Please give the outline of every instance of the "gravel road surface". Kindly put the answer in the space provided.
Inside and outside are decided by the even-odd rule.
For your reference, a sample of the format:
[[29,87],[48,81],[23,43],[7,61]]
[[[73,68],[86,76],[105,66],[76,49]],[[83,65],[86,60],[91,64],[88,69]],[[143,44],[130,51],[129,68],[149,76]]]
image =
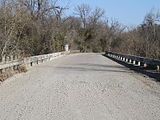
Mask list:
[[99,54],[89,53],[84,54],[75,54],[61,57],[52,61],[36,66],[32,68],[26,73],[19,74],[7,80],[0,85],[0,120],[160,120],[160,84],[140,74],[133,72],[113,61]]

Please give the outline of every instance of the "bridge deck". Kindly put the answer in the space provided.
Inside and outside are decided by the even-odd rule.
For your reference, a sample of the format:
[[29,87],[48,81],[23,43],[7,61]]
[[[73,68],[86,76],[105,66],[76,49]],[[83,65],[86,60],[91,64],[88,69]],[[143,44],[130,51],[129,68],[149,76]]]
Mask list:
[[87,53],[89,54],[76,54],[62,57],[46,63],[36,66],[32,68],[26,73],[20,74],[13,77],[6,81],[0,85],[0,120],[108,120],[158,120],[160,117],[160,87],[159,83],[152,81],[148,78],[133,72],[122,66],[118,64],[99,54]]

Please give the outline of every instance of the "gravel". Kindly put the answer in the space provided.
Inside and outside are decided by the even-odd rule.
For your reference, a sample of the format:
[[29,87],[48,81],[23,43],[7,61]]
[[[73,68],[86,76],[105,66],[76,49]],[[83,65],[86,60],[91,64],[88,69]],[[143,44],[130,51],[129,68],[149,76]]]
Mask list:
[[65,56],[43,64],[31,68],[28,72],[19,74],[7,80],[0,85],[0,120],[160,120],[160,84],[154,81],[147,77],[143,77],[143,75],[135,73],[113,61],[99,54],[89,53],[84,54],[76,54]]

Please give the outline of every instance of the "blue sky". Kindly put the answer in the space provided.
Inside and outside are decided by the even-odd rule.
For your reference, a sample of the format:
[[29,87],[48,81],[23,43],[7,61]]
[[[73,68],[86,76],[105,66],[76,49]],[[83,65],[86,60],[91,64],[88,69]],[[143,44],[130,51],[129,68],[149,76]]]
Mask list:
[[129,25],[134,26],[142,23],[143,20],[145,15],[152,9],[160,10],[160,0],[59,0],[61,1],[60,4],[66,5],[70,8],[66,13],[67,15],[71,15],[73,13],[74,7],[78,5],[83,3],[88,4],[93,8],[98,7],[104,9],[106,13],[106,17],[110,18],[114,18],[120,22],[121,23],[125,25]]

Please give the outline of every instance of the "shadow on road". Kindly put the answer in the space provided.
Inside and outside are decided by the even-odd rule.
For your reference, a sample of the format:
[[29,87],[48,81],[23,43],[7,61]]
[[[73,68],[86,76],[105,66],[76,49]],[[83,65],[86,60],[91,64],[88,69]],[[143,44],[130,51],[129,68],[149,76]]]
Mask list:
[[78,65],[93,67],[91,66],[98,67],[111,68],[124,68],[126,67],[115,65],[107,65],[97,64],[87,63],[83,63]]
[[115,59],[108,56],[105,56],[103,53],[103,56],[108,58],[128,68],[129,68],[129,69],[134,71],[138,73],[141,73],[150,77],[150,78],[154,78],[156,82],[160,82],[160,73],[154,70],[149,69],[145,69],[144,67],[135,66],[131,64],[126,63],[126,62]]
[[73,71],[79,71],[83,72],[81,71],[86,72],[86,71],[89,72],[121,72],[130,73],[132,72],[128,72],[124,70],[117,70],[109,69],[109,67],[106,67],[106,69],[98,68],[94,68],[90,67],[92,68],[87,67],[83,66],[85,67],[81,67],[75,66],[74,67],[68,66],[64,66],[60,67],[57,67],[55,68],[64,70]]

